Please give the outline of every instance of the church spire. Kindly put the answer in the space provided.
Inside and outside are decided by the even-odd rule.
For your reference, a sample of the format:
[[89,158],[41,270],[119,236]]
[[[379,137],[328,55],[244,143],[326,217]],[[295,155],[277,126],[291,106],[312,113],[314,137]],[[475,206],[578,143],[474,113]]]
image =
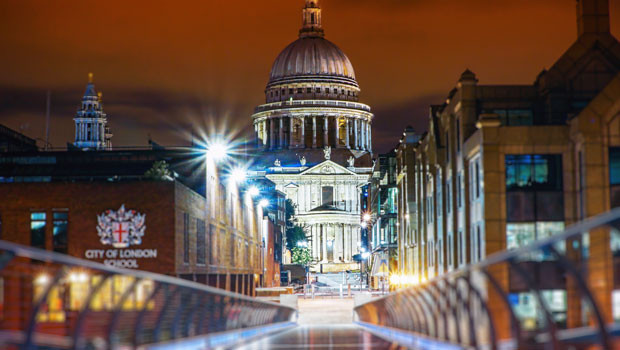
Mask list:
[[321,23],[321,10],[319,4],[319,0],[305,0],[306,4],[303,10],[302,17],[302,21],[303,25],[300,31],[299,35],[301,38],[306,37],[324,37],[324,32]]

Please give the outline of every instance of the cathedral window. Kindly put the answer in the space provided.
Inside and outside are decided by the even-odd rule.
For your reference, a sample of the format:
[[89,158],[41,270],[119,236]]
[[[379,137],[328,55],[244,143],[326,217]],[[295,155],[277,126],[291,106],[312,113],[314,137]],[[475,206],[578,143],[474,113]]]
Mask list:
[[323,186],[322,189],[322,204],[325,205],[333,205],[334,198],[333,197],[333,187],[331,186]]

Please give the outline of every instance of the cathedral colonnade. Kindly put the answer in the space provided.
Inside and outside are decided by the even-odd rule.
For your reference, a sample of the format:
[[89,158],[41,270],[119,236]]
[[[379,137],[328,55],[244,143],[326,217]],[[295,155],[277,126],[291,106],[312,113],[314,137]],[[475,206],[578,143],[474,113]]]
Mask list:
[[325,222],[310,224],[306,226],[307,233],[313,258],[320,263],[348,263],[354,260],[352,256],[359,253],[360,233],[361,233],[359,224],[340,223],[332,220],[325,220]]
[[258,137],[259,146],[266,150],[323,148],[327,146],[334,148],[341,148],[371,152],[372,148],[371,141],[371,117],[364,115],[283,115],[277,115],[257,119],[254,124],[256,133]]

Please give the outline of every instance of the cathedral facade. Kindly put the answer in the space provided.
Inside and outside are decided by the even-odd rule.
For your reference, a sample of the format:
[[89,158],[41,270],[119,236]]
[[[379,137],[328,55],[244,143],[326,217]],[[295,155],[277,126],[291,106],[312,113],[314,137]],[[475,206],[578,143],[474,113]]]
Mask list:
[[307,0],[302,15],[302,26],[298,39],[289,45],[278,55],[271,69],[270,78],[265,91],[266,103],[257,107],[252,117],[256,137],[261,154],[255,168],[255,176],[263,176],[276,183],[277,189],[285,193],[296,207],[296,220],[305,230],[314,260],[336,271],[347,269],[353,261],[353,255],[360,253],[362,248],[360,225],[361,188],[368,183],[372,168],[371,124],[373,117],[369,106],[359,102],[360,89],[350,60],[337,46],[324,38],[321,11],[317,0]]

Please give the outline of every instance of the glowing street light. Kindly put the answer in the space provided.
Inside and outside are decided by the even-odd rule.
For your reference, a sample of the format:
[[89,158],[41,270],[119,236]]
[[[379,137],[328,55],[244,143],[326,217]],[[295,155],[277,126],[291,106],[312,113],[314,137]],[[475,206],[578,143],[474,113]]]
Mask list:
[[255,186],[251,186],[248,190],[248,193],[253,197],[258,196],[260,194],[260,190]]
[[217,141],[210,144],[206,153],[208,157],[209,157],[216,161],[220,160],[224,158],[228,155],[229,150],[229,146],[224,143],[220,141]]
[[367,228],[368,225],[366,221],[364,221],[360,224],[362,228]]
[[246,170],[241,168],[236,168],[234,169],[233,169],[230,175],[231,180],[235,182],[236,183],[240,183],[246,180]]
[[365,222],[369,222],[371,219],[371,215],[369,213],[365,213],[363,216],[363,221]]
[[259,206],[262,208],[268,207],[269,205],[269,201],[266,199],[261,199],[259,202]]

